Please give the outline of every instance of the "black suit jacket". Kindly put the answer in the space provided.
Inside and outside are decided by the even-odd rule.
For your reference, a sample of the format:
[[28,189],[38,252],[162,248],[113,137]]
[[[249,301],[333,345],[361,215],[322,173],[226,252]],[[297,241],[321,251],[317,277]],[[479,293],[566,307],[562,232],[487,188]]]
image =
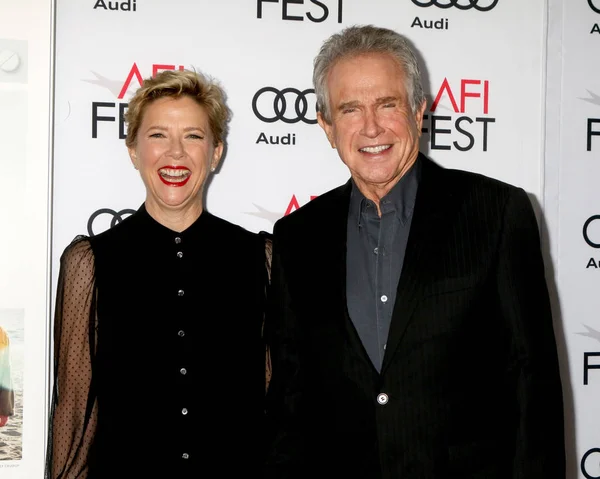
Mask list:
[[275,431],[267,462],[267,477],[398,479],[419,478],[552,479],[565,478],[562,393],[554,334],[536,220],[529,200],[524,190],[477,174],[440,168],[421,154],[422,174],[381,374],[374,368],[349,317],[346,304],[346,223],[351,187],[350,183],[324,194],[275,224],[271,297],[265,332],[270,345],[273,373],[266,409]]

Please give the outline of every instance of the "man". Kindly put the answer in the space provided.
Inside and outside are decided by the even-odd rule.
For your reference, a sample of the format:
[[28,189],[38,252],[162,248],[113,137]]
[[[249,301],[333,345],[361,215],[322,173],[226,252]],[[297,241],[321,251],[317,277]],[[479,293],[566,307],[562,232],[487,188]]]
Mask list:
[[326,40],[315,60],[314,79],[318,108],[318,122],[350,172],[351,180],[278,221],[274,229],[271,304],[266,322],[266,335],[270,344],[273,373],[266,410],[276,430],[267,462],[267,477],[393,479],[416,478],[554,479],[565,478],[562,397],[556,348],[536,219],[524,190],[477,174],[440,168],[418,151],[425,104],[418,64],[408,43],[399,33],[366,25],[348,28]]

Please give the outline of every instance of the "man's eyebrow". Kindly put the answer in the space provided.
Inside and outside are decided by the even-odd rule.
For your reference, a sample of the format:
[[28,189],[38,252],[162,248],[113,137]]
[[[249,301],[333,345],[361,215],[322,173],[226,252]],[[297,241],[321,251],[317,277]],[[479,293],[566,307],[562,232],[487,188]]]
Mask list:
[[[355,108],[362,104],[358,101],[354,100],[353,101],[343,102],[337,107],[337,111],[342,111],[349,108]],[[391,102],[396,102],[400,101],[400,98],[396,96],[387,96],[383,97],[380,97],[375,100],[375,105],[379,105]]]
[[387,96],[385,97],[381,97],[376,99],[376,104],[379,105],[385,103],[392,102],[396,102],[400,100],[400,98],[395,96]]
[[338,111],[342,111],[349,108],[355,108],[360,105],[360,102],[359,102],[355,100],[354,101],[350,101],[341,103],[337,108]]

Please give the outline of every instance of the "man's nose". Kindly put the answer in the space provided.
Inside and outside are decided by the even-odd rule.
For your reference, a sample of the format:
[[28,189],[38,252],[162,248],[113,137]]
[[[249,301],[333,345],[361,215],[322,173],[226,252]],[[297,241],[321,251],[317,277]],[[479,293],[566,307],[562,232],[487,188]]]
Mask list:
[[384,131],[384,128],[380,125],[378,116],[376,111],[370,109],[365,112],[364,122],[362,130],[362,134],[370,138],[375,138]]

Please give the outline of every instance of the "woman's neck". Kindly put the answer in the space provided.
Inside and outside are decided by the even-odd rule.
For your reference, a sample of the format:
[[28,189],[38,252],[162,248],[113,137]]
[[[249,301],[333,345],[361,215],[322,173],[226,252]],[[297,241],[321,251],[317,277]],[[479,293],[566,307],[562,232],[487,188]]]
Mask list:
[[185,230],[195,222],[203,212],[203,207],[202,203],[198,202],[190,205],[186,208],[171,208],[160,205],[153,201],[146,200],[145,206],[148,213],[152,218],[162,225],[176,232],[181,232]]

